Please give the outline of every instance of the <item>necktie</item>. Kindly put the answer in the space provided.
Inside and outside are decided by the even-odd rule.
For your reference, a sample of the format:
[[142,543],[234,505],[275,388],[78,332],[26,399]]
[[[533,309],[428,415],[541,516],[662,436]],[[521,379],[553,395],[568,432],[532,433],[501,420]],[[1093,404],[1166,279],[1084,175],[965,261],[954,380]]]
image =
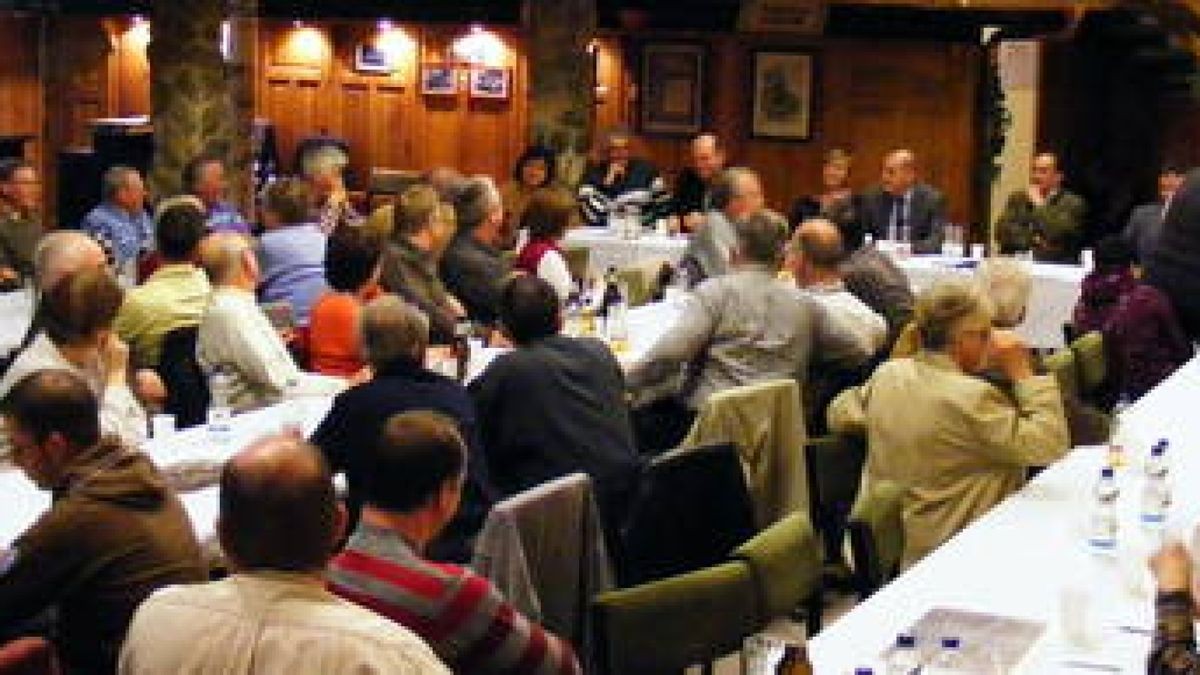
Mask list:
[[893,196],[893,236],[891,237],[893,241],[907,241],[907,226],[905,210],[905,197],[901,195],[899,196]]

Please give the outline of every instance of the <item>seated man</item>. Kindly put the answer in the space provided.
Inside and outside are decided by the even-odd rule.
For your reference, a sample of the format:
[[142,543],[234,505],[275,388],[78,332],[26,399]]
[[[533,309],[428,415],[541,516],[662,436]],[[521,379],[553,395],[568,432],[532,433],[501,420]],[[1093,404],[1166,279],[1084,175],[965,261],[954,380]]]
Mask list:
[[40,181],[35,167],[30,161],[19,158],[0,159],[0,288],[14,288],[33,273],[33,258],[35,248],[44,231],[39,212],[41,196]]
[[115,322],[115,330],[130,346],[134,363],[140,367],[154,368],[158,365],[163,338],[174,329],[198,325],[208,304],[211,291],[209,280],[197,264],[200,244],[206,233],[204,215],[189,204],[179,204],[161,213],[156,224],[155,237],[162,266],[141,285],[129,291]]
[[346,380],[303,372],[297,367],[282,338],[256,302],[255,293],[260,277],[257,259],[249,239],[234,233],[218,233],[207,238],[202,253],[203,265],[214,286],[211,300],[198,327],[197,358],[204,371],[211,374],[220,367],[232,376],[232,407],[236,410],[245,410],[277,402],[287,394],[335,394],[345,388]]
[[692,284],[728,273],[730,269],[730,259],[737,242],[735,223],[745,219],[764,208],[764,198],[760,178],[754,171],[740,166],[722,170],[714,179],[709,194],[710,208],[694,233],[683,256],[682,264]]
[[1002,255],[1030,250],[1037,261],[1077,264],[1083,237],[1086,205],[1083,199],[1063,188],[1063,177],[1057,156],[1052,153],[1041,153],[1034,159],[1029,188],[1011,194],[1003,212],[996,224],[996,236]]
[[914,295],[908,278],[889,256],[883,253],[872,243],[866,243],[865,232],[860,224],[851,222],[842,226],[842,235],[847,255],[840,267],[840,272],[847,289],[885,319],[888,325],[888,346],[892,344],[901,331],[911,320],[914,302]]
[[[1044,466],[1062,457],[1069,448],[1068,430],[1058,386],[1053,376],[1035,376],[1030,352],[1014,333],[993,329],[990,303],[975,283],[943,280],[919,298],[915,320],[922,348],[916,355],[883,363],[863,386],[845,391],[831,405],[828,414],[829,427],[836,433],[865,433],[869,442],[865,481],[888,480],[907,488],[904,507],[905,548],[902,565],[908,568],[1022,486],[1030,466]],[[988,367],[989,356],[1013,385],[1012,396],[976,375]]]
[[1133,249],[1138,263],[1144,268],[1158,244],[1162,229],[1164,215],[1171,204],[1175,194],[1183,184],[1187,171],[1179,165],[1166,164],[1160,170],[1158,179],[1159,197],[1157,201],[1137,206],[1131,212],[1126,226],[1122,234],[1125,239]]
[[660,431],[650,444],[656,449],[670,448],[683,438],[700,408],[712,394],[730,388],[778,378],[795,378],[804,388],[811,364],[818,361],[848,368],[859,366],[872,355],[837,323],[832,322],[818,303],[802,294],[792,284],[777,278],[788,233],[785,218],[765,210],[735,224],[738,241],[733,253],[732,272],[699,285],[674,324],[628,372],[629,385],[635,391],[663,381],[687,367],[680,398],[657,405],[655,425]]
[[500,193],[490,178],[481,176],[468,180],[457,196],[454,204],[459,229],[440,262],[440,273],[448,291],[461,300],[471,320],[485,324],[494,324],[497,318],[500,290],[510,269],[500,256],[508,235]]
[[188,163],[184,168],[182,175],[182,183],[185,191],[199,199],[205,210],[207,228],[209,232],[231,232],[250,235],[250,225],[234,205],[227,200],[228,185],[225,175],[225,165],[223,160],[215,156],[208,155],[198,157]]
[[704,133],[695,137],[690,144],[690,165],[681,171],[676,181],[672,213],[680,219],[682,227],[685,231],[694,231],[704,222],[707,213],[712,209],[711,196],[712,183],[725,167],[726,153],[721,139],[714,133]]
[[19,624],[52,607],[57,607],[55,635],[59,655],[71,673],[113,673],[122,638],[138,604],[155,590],[168,584],[199,582],[205,577],[199,548],[185,510],[146,455],[100,434],[98,400],[83,381],[67,371],[43,370],[20,381],[3,400],[0,410],[16,463],[36,486],[53,494],[51,507],[5,551],[0,551],[0,633],[19,632]]
[[431,411],[413,411],[389,417],[377,442],[363,448],[373,469],[365,483],[365,505],[359,525],[344,550],[333,560],[327,577],[330,591],[400,623],[430,642],[432,649],[456,672],[477,674],[556,675],[582,672],[569,643],[550,634],[515,610],[490,582],[466,568],[424,560],[424,548],[457,511],[467,463],[467,449],[453,422]]
[[293,436],[275,436],[258,441],[227,462],[221,475],[218,537],[233,574],[218,582],[167,587],[146,600],[135,614],[120,655],[121,675],[159,675],[167,673],[319,673],[326,675],[364,675],[449,673],[427,646],[407,630],[382,617],[333,596],[323,588],[323,572],[345,528],[345,513],[337,503],[332,476],[316,450]]
[[283,303],[291,308],[295,325],[308,326],[311,307],[328,288],[324,267],[328,236],[313,220],[311,189],[306,182],[295,178],[281,178],[268,185],[263,194],[261,212],[265,230],[260,238],[258,252],[261,277],[257,296],[264,303]]
[[469,387],[481,417],[479,427],[492,478],[500,492],[506,497],[549,480],[578,471],[588,474],[596,486],[599,505],[607,522],[616,523],[623,503],[633,489],[638,464],[629,413],[624,398],[624,379],[619,365],[606,345],[594,339],[576,339],[561,335],[561,313],[557,295],[546,281],[531,275],[519,275],[510,280],[501,297],[501,328],[517,348],[496,358]]
[[454,421],[470,452],[463,507],[451,526],[435,542],[433,553],[440,560],[468,561],[471,554],[470,542],[481,526],[493,499],[487,468],[479,447],[475,409],[467,392],[460,383],[426,369],[424,364],[428,338],[428,320],[419,310],[395,296],[387,295],[372,301],[363,310],[359,329],[363,350],[373,374],[372,379],[337,395],[329,413],[312,436],[312,442],[321,449],[334,471],[345,471],[349,485],[349,502],[352,517],[357,517],[364,483],[369,473],[369,449],[375,445],[386,420],[394,414],[417,409],[436,411]]
[[105,172],[102,183],[103,201],[87,214],[80,225],[80,229],[109,247],[117,270],[123,273],[127,271],[136,272],[136,266],[142,255],[152,246],[153,224],[146,210],[146,190],[139,172],[131,167],[117,165],[110,168]]
[[610,226],[610,217],[620,209],[637,210],[641,224],[652,224],[658,217],[667,215],[669,199],[665,184],[656,167],[647,160],[631,156],[632,135],[622,128],[608,131],[605,137],[605,160],[591,165],[585,171],[581,181],[578,196],[582,213],[589,226]]
[[913,253],[940,254],[946,220],[946,199],[940,191],[930,185],[918,181],[916,156],[911,150],[899,149],[886,155],[879,185],[867,191],[862,198],[862,219],[864,227],[875,239],[910,243]]

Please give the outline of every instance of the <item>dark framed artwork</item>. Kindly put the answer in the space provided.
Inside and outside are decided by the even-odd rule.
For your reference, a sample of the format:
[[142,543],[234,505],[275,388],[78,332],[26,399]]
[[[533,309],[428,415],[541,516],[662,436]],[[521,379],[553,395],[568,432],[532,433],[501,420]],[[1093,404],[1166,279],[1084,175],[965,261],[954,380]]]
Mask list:
[[801,141],[808,141],[812,137],[815,83],[815,61],[812,53],[801,51],[763,50],[753,52],[752,71],[753,77],[751,135],[756,138]]
[[420,92],[424,95],[444,96],[458,94],[458,79],[456,70],[452,64],[425,64],[421,66],[420,81]]
[[641,53],[640,128],[643,133],[667,135],[695,135],[701,131],[703,124],[704,81],[706,49],[703,45],[679,43],[653,43],[644,45]]
[[469,94],[473,98],[496,100],[506,100],[510,98],[511,92],[511,71],[504,67],[475,67],[470,70],[469,79]]
[[368,43],[361,43],[355,46],[355,71],[360,72],[384,74],[391,73],[395,68],[391,54],[375,45]]

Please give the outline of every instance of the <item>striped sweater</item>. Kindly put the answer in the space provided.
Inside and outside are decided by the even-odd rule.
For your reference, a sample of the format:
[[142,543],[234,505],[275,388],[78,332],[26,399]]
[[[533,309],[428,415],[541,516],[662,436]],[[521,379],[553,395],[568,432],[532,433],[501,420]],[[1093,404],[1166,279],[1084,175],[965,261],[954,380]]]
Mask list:
[[417,633],[455,672],[477,674],[579,675],[582,671],[570,645],[518,613],[488,580],[463,567],[424,560],[396,533],[362,522],[346,547],[330,564],[327,579],[330,590],[341,597],[383,615]]

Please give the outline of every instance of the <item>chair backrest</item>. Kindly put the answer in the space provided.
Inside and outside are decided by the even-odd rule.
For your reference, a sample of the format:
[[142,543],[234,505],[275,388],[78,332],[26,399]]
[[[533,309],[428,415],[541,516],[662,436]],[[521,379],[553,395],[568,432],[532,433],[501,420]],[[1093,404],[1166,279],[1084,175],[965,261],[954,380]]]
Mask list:
[[589,249],[580,247],[569,246],[564,248],[563,251],[571,277],[578,280],[587,280],[588,276],[590,257]]
[[1079,377],[1080,393],[1086,398],[1093,398],[1101,393],[1107,382],[1108,375],[1104,339],[1102,333],[1094,331],[1081,336],[1071,343],[1070,348],[1075,356]]
[[1057,380],[1064,397],[1077,397],[1080,391],[1079,374],[1074,351],[1069,348],[1064,348],[1056,351],[1043,359],[1043,365],[1048,373],[1054,376]]
[[620,550],[616,552],[618,576],[623,586],[641,583],[707,567],[725,560],[730,550],[750,538],[755,532],[752,506],[737,451],[731,443],[693,448],[683,448],[666,453],[654,459],[643,475],[620,536]]
[[53,648],[49,642],[43,638],[35,637],[17,638],[0,646],[0,675],[58,675],[61,671],[56,660]]
[[768,620],[790,617],[803,601],[811,599],[821,591],[822,557],[816,535],[808,518],[803,513],[794,513],[774,524],[734,550],[733,557],[749,564],[755,583],[759,605],[759,614]]
[[857,498],[866,456],[866,445],[860,438],[838,435],[808,439],[805,445],[806,465],[809,489],[811,521],[824,544],[826,562],[834,562],[842,559],[842,543],[847,520]]
[[691,665],[708,662],[739,649],[744,639],[755,632],[764,622],[758,613],[753,579],[748,563],[738,560],[599,596],[592,602],[597,640],[597,661],[601,675],[676,675]]
[[157,371],[167,389],[167,397],[164,407],[164,411],[175,416],[177,428],[182,429],[202,423],[205,419],[210,398],[207,382],[196,356],[197,326],[190,326],[176,329],[166,334],[163,340],[160,360]]
[[625,287],[627,294],[627,302],[630,307],[637,307],[645,304],[650,301],[652,289],[652,279],[649,273],[640,267],[629,267],[618,270],[617,275],[619,280]]
[[796,380],[788,378],[762,381],[717,392],[711,395],[701,408],[683,444],[689,446],[726,442],[734,442],[745,470],[754,508],[756,527],[762,529],[795,511],[806,511],[809,507],[807,480],[803,447],[807,437],[799,386]]
[[903,511],[905,488],[891,481],[872,481],[867,487],[856,503],[848,524],[855,574],[861,596],[865,598],[886,583],[898,573],[905,546]]

